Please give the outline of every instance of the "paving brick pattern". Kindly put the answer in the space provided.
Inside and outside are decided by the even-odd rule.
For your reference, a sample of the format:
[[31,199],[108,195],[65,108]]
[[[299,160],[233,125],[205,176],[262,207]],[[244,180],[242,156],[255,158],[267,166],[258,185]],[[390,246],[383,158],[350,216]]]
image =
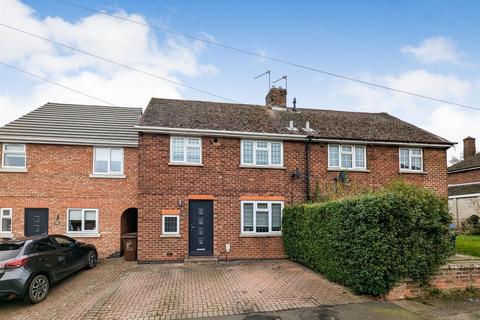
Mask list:
[[0,319],[136,319],[180,319],[240,314],[253,312],[272,311],[320,305],[332,305],[362,302],[368,299],[354,295],[343,288],[326,280],[318,274],[289,261],[248,261],[208,264],[172,264],[140,265],[125,262],[121,259],[104,260],[95,270],[83,271],[56,285],[45,302],[32,306],[28,306],[18,301],[0,303]]

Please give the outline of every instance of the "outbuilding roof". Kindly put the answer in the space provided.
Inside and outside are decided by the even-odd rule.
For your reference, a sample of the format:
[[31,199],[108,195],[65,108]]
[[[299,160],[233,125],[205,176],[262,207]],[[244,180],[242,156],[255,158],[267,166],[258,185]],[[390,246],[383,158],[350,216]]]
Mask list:
[[[447,148],[454,143],[399,119],[386,113],[353,112],[315,109],[299,108],[294,112],[290,109],[286,111],[260,105],[236,104],[211,102],[152,98],[137,127],[138,131],[154,131],[153,128],[186,129],[221,132],[277,134],[286,137],[308,136],[319,139],[346,140],[373,142],[411,143],[441,145]],[[294,128],[289,128],[292,120]],[[310,129],[306,127],[308,120]]]
[[465,171],[473,170],[477,169],[480,170],[480,153],[477,153],[477,154],[455,164],[451,166],[447,169],[447,172],[450,173]]
[[138,122],[142,113],[142,108],[131,108],[106,106],[48,103],[40,107],[0,128],[0,142],[38,143],[84,145],[138,146],[138,134],[134,127]]
[[480,194],[480,183],[470,183],[472,184],[457,185],[453,185],[448,187],[448,197],[457,196],[479,194]]

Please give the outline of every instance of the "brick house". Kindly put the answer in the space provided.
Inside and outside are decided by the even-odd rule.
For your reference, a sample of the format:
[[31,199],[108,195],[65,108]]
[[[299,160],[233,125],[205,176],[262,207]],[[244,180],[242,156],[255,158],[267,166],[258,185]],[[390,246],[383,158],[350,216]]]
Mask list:
[[168,260],[182,260],[190,256],[203,255],[225,259],[276,258],[284,257],[281,236],[281,213],[285,205],[314,198],[318,192],[338,187],[346,180],[344,172],[348,173],[348,186],[358,188],[376,188],[399,178],[430,188],[443,195],[447,196],[446,151],[453,143],[384,113],[369,113],[293,108],[286,109],[286,90],[274,87],[267,96],[266,106],[163,99],[151,99],[137,127],[139,134],[139,174],[138,199],[139,213],[138,230],[139,234],[138,261],[148,262]]
[[297,108],[286,108],[286,90],[272,87],[264,106],[163,99],[152,99],[142,116],[141,109],[59,104],[47,104],[0,129],[1,157],[0,181],[1,237],[20,236],[46,232],[66,234],[96,244],[102,257],[116,255],[122,250],[120,238],[123,233],[138,231],[138,260],[144,262],[183,260],[190,256],[210,256],[223,259],[258,258],[284,258],[281,234],[282,208],[286,205],[316,198],[326,192],[341,188],[355,190],[380,187],[398,178],[427,187],[447,196],[446,151],[453,143],[384,113],[369,113]]
[[8,124],[0,129],[1,156],[0,181],[0,214],[1,224],[0,237],[6,237],[52,233],[61,233],[83,241],[94,243],[103,257],[119,253],[121,232],[136,231],[137,185],[137,157],[138,135],[133,128],[141,115],[141,109],[127,108],[58,104],[49,103]]
[[462,221],[475,214],[480,216],[480,153],[476,153],[476,142],[474,137],[467,137],[463,140],[464,146],[464,160],[457,163],[451,166],[447,169],[448,178],[448,185],[449,205],[450,211],[456,222],[457,226],[461,226]]

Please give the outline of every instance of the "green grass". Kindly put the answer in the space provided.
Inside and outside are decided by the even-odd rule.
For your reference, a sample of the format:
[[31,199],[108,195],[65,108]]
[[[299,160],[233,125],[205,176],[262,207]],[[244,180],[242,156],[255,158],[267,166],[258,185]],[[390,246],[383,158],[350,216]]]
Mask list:
[[456,249],[457,253],[471,255],[480,257],[480,235],[459,235],[456,239]]

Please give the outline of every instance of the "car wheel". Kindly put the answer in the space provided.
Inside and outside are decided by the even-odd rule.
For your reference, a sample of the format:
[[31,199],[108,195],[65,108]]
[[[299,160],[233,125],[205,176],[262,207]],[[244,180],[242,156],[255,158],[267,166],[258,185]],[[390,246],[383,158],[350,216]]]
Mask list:
[[93,250],[89,252],[88,257],[88,268],[91,269],[95,268],[97,266],[98,260],[97,252]]
[[27,292],[25,298],[26,302],[31,303],[36,303],[40,302],[45,299],[49,291],[49,281],[47,277],[43,275],[36,275],[31,281],[28,287]]

